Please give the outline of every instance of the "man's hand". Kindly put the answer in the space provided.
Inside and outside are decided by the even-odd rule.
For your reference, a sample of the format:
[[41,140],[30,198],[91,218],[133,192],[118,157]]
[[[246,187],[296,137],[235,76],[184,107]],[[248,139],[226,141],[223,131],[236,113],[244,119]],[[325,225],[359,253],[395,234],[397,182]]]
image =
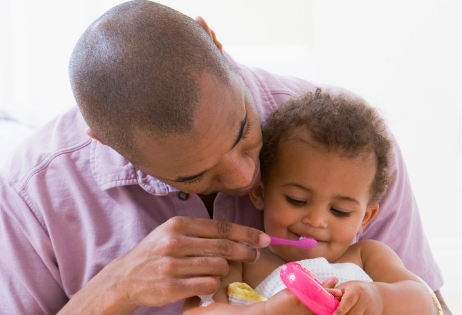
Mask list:
[[248,262],[255,261],[259,256],[257,248],[269,245],[269,240],[263,232],[227,222],[185,217],[175,217],[158,227],[133,249],[115,261],[108,267],[114,270],[113,274],[117,274],[115,280],[125,293],[129,302],[138,305],[158,306],[183,299],[191,296],[215,293],[219,286],[220,278],[226,275],[228,271],[227,259]]
[[[132,312],[137,306],[160,306],[192,296],[211,294],[218,289],[221,277],[227,275],[228,267],[227,260],[252,262],[259,258],[259,252],[257,248],[266,247],[270,241],[269,236],[258,230],[223,221],[185,217],[174,217],[158,227],[132,249],[109,264],[88,283],[68,304],[87,303],[91,300],[100,300],[99,307],[103,310],[104,300],[109,304],[107,314],[109,309],[118,309],[120,314]],[[94,314],[103,314],[107,312],[101,311]],[[127,312],[119,311],[127,308]]]
[[[261,303],[265,303],[265,314],[270,315],[275,314],[273,315],[285,314],[289,313],[292,315],[298,314],[301,315],[314,315],[314,313],[310,310],[293,294],[287,289],[284,289],[273,296],[266,301]],[[287,311],[290,310],[290,312]]]

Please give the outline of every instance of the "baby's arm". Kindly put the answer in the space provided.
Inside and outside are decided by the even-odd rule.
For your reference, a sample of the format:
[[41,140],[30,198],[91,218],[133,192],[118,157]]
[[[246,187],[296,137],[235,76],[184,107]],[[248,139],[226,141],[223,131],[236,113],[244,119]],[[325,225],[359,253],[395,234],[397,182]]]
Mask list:
[[366,313],[387,315],[388,314],[398,315],[399,314],[433,314],[433,302],[430,293],[424,283],[415,275],[405,268],[397,254],[387,246],[377,241],[368,240],[362,241],[352,246],[347,253],[347,258],[361,264],[366,273],[371,277],[374,282],[349,281],[337,287],[342,290],[343,294],[341,301],[334,315],[347,314],[361,314]]
[[213,295],[214,303],[204,306],[200,306],[200,298],[196,297],[190,298],[186,300],[183,312],[184,315],[198,315],[205,314],[209,315],[216,314],[224,315],[228,314],[251,315],[275,315],[286,314],[289,309],[291,314],[298,315],[313,315],[313,313],[309,310],[291,293],[287,289],[283,290],[267,300],[262,302],[257,302],[251,305],[241,306],[228,304],[227,288],[230,283],[237,282],[242,282],[242,267],[241,263],[235,262],[229,262],[230,269],[227,276],[221,279],[220,289]]

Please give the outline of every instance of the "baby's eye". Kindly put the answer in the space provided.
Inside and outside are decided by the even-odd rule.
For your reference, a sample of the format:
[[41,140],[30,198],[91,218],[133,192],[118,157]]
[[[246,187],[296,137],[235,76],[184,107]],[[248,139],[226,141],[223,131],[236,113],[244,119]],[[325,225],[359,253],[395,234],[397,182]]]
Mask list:
[[285,197],[287,201],[288,202],[293,205],[295,206],[299,206],[300,207],[306,205],[306,201],[305,200],[301,200],[297,199],[287,196]]
[[333,208],[330,209],[330,210],[333,215],[339,217],[349,217],[351,213],[346,211],[341,210]]

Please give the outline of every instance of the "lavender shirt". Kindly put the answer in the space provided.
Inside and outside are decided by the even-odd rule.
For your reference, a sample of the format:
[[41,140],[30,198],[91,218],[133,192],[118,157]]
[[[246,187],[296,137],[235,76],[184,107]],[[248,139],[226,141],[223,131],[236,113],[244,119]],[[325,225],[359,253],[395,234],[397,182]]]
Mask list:
[[[59,311],[73,295],[107,264],[136,245],[151,231],[171,217],[181,215],[208,218],[207,210],[197,195],[186,195],[158,180],[139,171],[123,157],[113,150],[89,138],[85,133],[86,125],[78,109],[74,108],[53,120],[27,139],[1,168],[0,179],[0,311],[5,314],[53,314]],[[406,266],[422,278],[436,291],[442,286],[442,275],[433,257],[426,239],[400,150],[396,148],[396,162],[393,169],[394,180],[376,218],[363,232],[360,238],[380,240],[392,247],[402,259]],[[227,56],[240,73],[252,95],[262,122],[282,103],[295,94],[316,88],[313,84],[298,79],[273,75],[259,69],[249,69],[237,64]],[[248,197],[234,197],[219,192],[215,202],[214,218],[262,228],[261,212],[255,210]],[[182,301],[159,308],[140,307],[134,314],[181,314]]]

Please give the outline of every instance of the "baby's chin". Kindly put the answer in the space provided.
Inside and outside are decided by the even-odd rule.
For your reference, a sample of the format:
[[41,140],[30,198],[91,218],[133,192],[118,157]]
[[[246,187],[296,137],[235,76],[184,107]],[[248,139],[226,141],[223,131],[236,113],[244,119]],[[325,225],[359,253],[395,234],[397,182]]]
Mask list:
[[312,249],[303,249],[295,247],[289,246],[272,246],[270,245],[267,249],[273,254],[279,256],[283,260],[287,262],[293,262],[321,257],[320,255],[315,253]]

